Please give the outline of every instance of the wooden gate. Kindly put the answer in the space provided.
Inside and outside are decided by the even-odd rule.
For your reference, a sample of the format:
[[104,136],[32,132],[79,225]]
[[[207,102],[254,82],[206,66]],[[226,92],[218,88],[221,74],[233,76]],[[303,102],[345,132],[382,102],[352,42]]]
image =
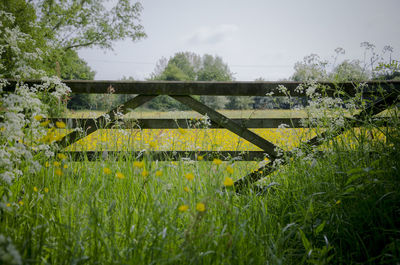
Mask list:
[[[248,151],[244,152],[232,151],[153,151],[150,155],[159,160],[166,159],[174,160],[186,157],[193,159],[198,155],[203,156],[205,160],[211,160],[217,157],[231,155],[232,157],[241,156],[243,160],[251,160],[262,159],[266,154],[270,161],[257,171],[251,173],[235,182],[235,189],[239,190],[248,185],[271,173],[277,168],[272,165],[274,161],[279,158],[282,164],[287,163],[287,158],[292,155],[290,151],[284,151],[276,145],[254,133],[248,128],[277,128],[281,124],[287,124],[291,128],[301,128],[300,118],[231,119],[214,110],[195,99],[192,95],[225,96],[264,96],[273,94],[273,96],[285,96],[289,94],[293,97],[302,97],[307,96],[304,90],[295,89],[302,83],[296,82],[169,82],[147,81],[79,81],[67,80],[63,82],[76,94],[92,93],[109,94],[109,87],[113,88],[115,94],[132,94],[136,96],[119,106],[107,112],[111,122],[107,122],[105,116],[101,116],[95,119],[54,119],[62,120],[72,128],[82,123],[85,134],[74,131],[62,138],[59,143],[62,147],[66,147],[101,128],[98,124],[108,124],[103,129],[111,128],[120,118],[117,113],[125,114],[160,95],[167,95],[180,102],[197,112],[210,118],[211,122],[211,128],[225,128],[243,138],[261,149],[263,151]],[[400,88],[400,81],[370,81],[363,84],[361,91],[356,84],[349,82],[342,83],[318,82],[324,88],[323,96],[353,96],[357,93],[362,93],[363,97],[374,99],[359,113],[352,117],[346,118],[346,122],[352,126],[360,126],[364,117],[377,114],[397,102]],[[188,126],[185,119],[140,119],[134,121],[142,128],[156,129],[167,128],[180,128]],[[304,142],[306,146],[317,146],[323,143],[324,134]],[[92,160],[102,157],[102,152],[85,152],[86,157]],[[12,91],[17,82],[9,79],[9,84],[4,91]],[[73,158],[82,158],[82,152],[75,151],[70,153]],[[24,82],[30,85],[41,83],[36,80]],[[335,134],[340,135],[345,128],[338,128]],[[285,87],[287,91],[282,91],[281,86]],[[133,156],[138,152],[132,151]],[[305,88],[308,84],[302,84]]]

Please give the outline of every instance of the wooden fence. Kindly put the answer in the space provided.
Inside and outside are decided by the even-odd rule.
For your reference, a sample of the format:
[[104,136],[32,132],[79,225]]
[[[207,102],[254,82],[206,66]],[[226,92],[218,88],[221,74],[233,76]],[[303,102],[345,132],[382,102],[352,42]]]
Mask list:
[[[302,128],[300,119],[279,118],[275,119],[270,118],[260,119],[231,119],[198,101],[191,95],[226,96],[265,96],[273,91],[273,96],[283,96],[302,97],[306,96],[305,92],[296,88],[302,83],[294,82],[163,82],[153,81],[149,82],[131,81],[80,81],[67,80],[63,82],[69,86],[74,94],[96,93],[107,94],[112,86],[115,94],[133,94],[137,96],[108,112],[111,122],[107,122],[104,116],[93,119],[56,119],[62,120],[70,127],[75,128],[78,124],[83,125],[84,135],[75,130],[62,138],[59,143],[63,147],[67,147],[82,138],[100,129],[99,124],[107,124],[106,128],[110,128],[118,121],[117,112],[124,114],[150,101],[160,95],[167,95],[180,102],[197,112],[210,118],[211,122],[211,128],[225,128],[243,138],[261,149],[263,151],[248,151],[244,152],[232,151],[166,151],[150,152],[154,159],[180,159],[184,157],[192,159],[199,155],[203,156],[205,160],[211,160],[217,157],[224,157],[229,156],[234,157],[241,156],[243,160],[251,160],[262,159],[266,154],[270,161],[259,170],[251,173],[235,182],[235,188],[239,190],[249,184],[253,183],[262,177],[271,173],[276,169],[273,165],[273,161],[279,158],[286,164],[285,158],[290,157],[290,151],[285,152],[277,146],[249,130],[249,128],[276,128],[281,124],[287,124],[291,128]],[[318,82],[323,88],[322,94],[328,96],[353,96],[360,92],[363,97],[373,99],[360,113],[346,120],[347,123],[353,126],[360,126],[364,117],[368,115],[374,115],[397,102],[400,88],[400,81],[369,81],[360,86],[350,82],[340,83]],[[134,122],[142,129],[187,128],[187,119],[140,119],[132,121],[124,119],[126,125]],[[71,152],[71,156],[78,159],[82,157],[86,157],[91,160],[101,158],[103,152],[85,152],[85,156],[80,152]],[[324,143],[320,135],[303,143],[309,146],[316,146]],[[3,91],[13,91],[17,82],[9,79],[9,84]],[[41,82],[36,80],[32,80],[24,82],[31,85]],[[283,86],[288,90],[284,93],[278,86]],[[339,128],[336,133],[341,134],[345,128]],[[127,155],[137,155],[138,151],[133,151]]]

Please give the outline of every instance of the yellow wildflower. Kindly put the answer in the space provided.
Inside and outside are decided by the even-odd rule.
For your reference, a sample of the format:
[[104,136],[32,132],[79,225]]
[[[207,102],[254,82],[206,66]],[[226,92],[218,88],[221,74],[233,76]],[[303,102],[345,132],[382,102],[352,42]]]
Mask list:
[[221,160],[217,158],[213,160],[213,164],[217,165],[217,166],[221,164],[222,162],[222,160]]
[[180,212],[184,212],[188,210],[189,208],[189,206],[187,205],[182,205],[178,207],[178,209]]
[[187,173],[186,175],[185,173],[185,178],[190,181],[193,180],[195,176],[191,173]]
[[56,123],[56,127],[62,129],[66,127],[66,124],[65,123],[61,121],[57,121]]
[[231,166],[227,166],[226,169],[226,170],[229,174],[233,174],[234,171],[232,167]]
[[204,212],[205,210],[205,204],[203,203],[197,203],[196,208],[196,210],[200,212]]
[[162,176],[163,172],[161,170],[157,170],[155,173],[156,176],[158,177]]
[[149,143],[150,148],[154,148],[153,149],[157,147],[157,143],[152,141],[152,142]]
[[204,158],[204,157],[199,155],[197,158],[198,161],[202,161]]
[[233,178],[226,177],[224,180],[223,185],[227,187],[233,186],[234,184],[233,180],[231,179]]
[[147,177],[149,174],[149,172],[145,169],[144,168],[141,174],[143,177]]
[[105,167],[103,169],[103,173],[109,175],[107,174],[111,174],[111,170],[109,168]]
[[186,186],[185,185],[184,190],[185,192],[189,192],[190,190],[190,188]]
[[341,200],[337,200],[339,201],[336,201],[336,205],[339,205],[341,202]]
[[49,190],[46,186],[44,189],[45,193],[48,193],[49,191]]
[[144,162],[142,161],[134,161],[133,164],[134,167],[141,168],[144,166]]
[[63,173],[61,169],[59,168],[58,167],[55,171],[55,174],[58,176],[62,176]]
[[186,131],[184,129],[180,128],[178,128],[178,130],[182,135],[186,134]]
[[45,167],[47,168],[51,165],[50,164],[47,160],[45,163]]
[[54,161],[53,164],[54,166],[58,167],[62,164],[60,162],[56,161]]
[[24,205],[24,202],[22,200],[17,203],[22,206]]
[[63,168],[66,169],[68,168],[68,165],[66,164],[64,164]]
[[39,121],[43,119],[43,116],[41,115],[38,115],[34,116],[34,119],[37,121]]
[[125,177],[126,176],[122,173],[121,172],[117,172],[115,176],[116,176],[116,178],[120,179],[124,179]]
[[62,153],[58,153],[60,154],[57,154],[57,158],[61,160],[63,160],[67,158],[68,157],[64,154]]
[[45,127],[49,125],[50,121],[51,120],[47,120],[42,122],[41,121],[40,126]]
[[38,189],[35,185],[33,189],[34,192],[38,192]]
[[11,204],[9,203],[6,204],[7,207],[11,207]]

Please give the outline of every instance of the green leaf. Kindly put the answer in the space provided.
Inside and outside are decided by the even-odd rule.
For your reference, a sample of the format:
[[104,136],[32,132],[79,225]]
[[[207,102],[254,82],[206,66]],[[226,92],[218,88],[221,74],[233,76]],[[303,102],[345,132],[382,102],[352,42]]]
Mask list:
[[317,235],[323,230],[326,223],[326,221],[324,221],[319,225],[318,226],[315,231]]
[[309,241],[304,233],[300,228],[299,231],[303,245],[307,251],[311,250],[312,249],[310,241]]

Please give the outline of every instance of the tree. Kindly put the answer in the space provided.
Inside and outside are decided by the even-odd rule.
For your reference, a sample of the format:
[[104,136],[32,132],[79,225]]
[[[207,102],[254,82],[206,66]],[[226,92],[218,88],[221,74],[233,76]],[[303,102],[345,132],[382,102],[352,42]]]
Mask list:
[[45,32],[46,38],[50,41],[52,46],[61,47],[65,50],[72,49],[98,47],[106,49],[112,49],[112,46],[115,41],[130,38],[133,42],[146,36],[140,23],[140,16],[142,9],[142,5],[138,2],[133,2],[129,0],[118,0],[114,6],[109,10],[105,5],[106,1],[102,0],[32,0],[38,19],[39,25]]
[[300,82],[307,81],[321,81],[326,80],[327,76],[326,70],[326,66],[329,62],[321,60],[317,54],[311,54],[304,57],[302,62],[297,62],[294,67],[295,73],[292,75],[291,80]]
[[[63,78],[90,79],[94,77],[94,73],[78,55],[76,51],[81,48],[99,47],[105,49],[112,49],[112,45],[115,41],[129,38],[134,41],[145,37],[139,18],[142,10],[141,3],[124,0],[117,0],[113,7],[106,9],[105,0],[1,0],[0,9],[13,15],[15,19],[11,21],[5,16],[0,17],[0,42],[6,33],[3,29],[7,26],[17,27],[30,38],[20,47],[27,52],[41,50],[41,59],[35,58],[26,63],[31,67],[44,70],[47,75],[57,75]],[[18,66],[14,64],[15,51],[7,50],[2,54],[2,58],[6,63],[1,72],[5,77],[13,77],[13,72]]]
[[[40,67],[37,67],[42,64],[41,59],[43,55],[46,45],[46,41],[40,29],[36,24],[36,14],[33,6],[25,2],[25,0],[4,0],[0,2],[0,31],[1,61],[2,67],[0,70],[0,75],[6,78],[15,77],[28,77],[25,75],[32,75],[29,77],[37,77],[39,74]],[[26,71],[21,71],[24,67]],[[12,43],[15,45],[10,45]]]
[[[156,66],[156,68],[151,76],[151,80],[182,81],[229,81],[233,80],[233,75],[230,71],[228,65],[224,63],[221,57],[209,55],[207,54],[202,57],[192,52],[178,52],[167,61],[164,57],[160,59]],[[189,109],[186,107],[168,97],[160,96],[150,102],[147,106],[153,108],[161,110],[176,109]],[[221,96],[201,96],[199,100],[212,108],[219,109],[224,108],[228,101],[227,97]]]
[[368,73],[366,72],[360,64],[359,60],[348,61],[350,60],[344,60],[344,61],[334,68],[332,72],[329,75],[329,80],[340,82],[351,81],[364,81],[368,79],[369,77]]
[[379,63],[378,67],[376,67],[375,72],[376,79],[381,80],[400,80],[400,61],[396,60],[391,60],[391,57],[389,63],[382,63],[384,62]]
[[227,64],[223,62],[222,58],[218,56],[213,57],[212,55],[206,54],[202,57],[202,63],[201,67],[198,72],[198,76],[197,80],[200,81],[231,81],[235,78],[233,78],[233,74],[230,70]]

